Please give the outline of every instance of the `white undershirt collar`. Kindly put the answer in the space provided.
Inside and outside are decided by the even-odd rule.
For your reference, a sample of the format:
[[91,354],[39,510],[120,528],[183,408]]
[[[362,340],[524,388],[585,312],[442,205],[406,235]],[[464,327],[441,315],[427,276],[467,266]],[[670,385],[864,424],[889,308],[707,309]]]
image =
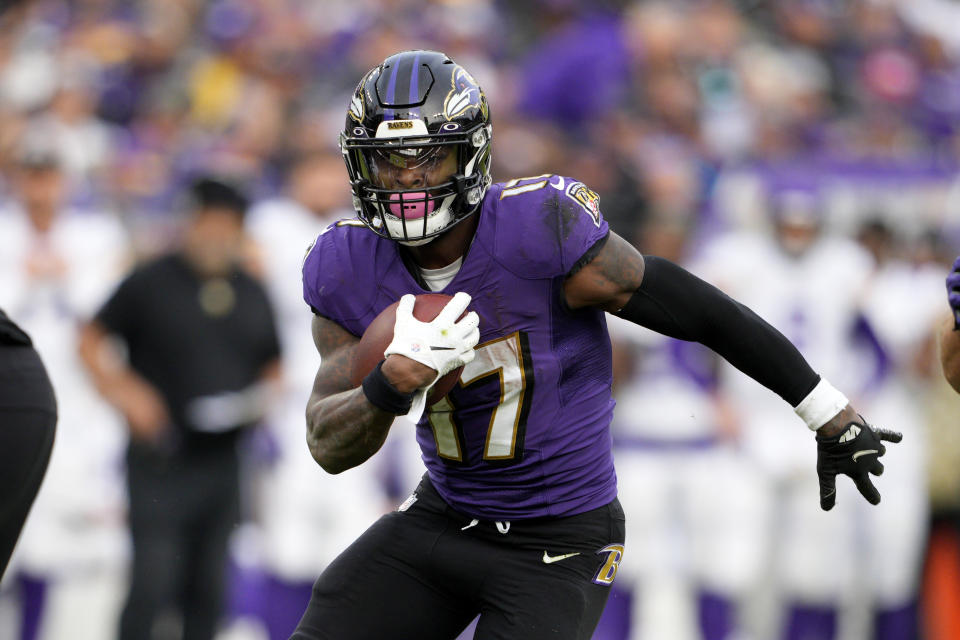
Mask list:
[[436,269],[432,269],[418,268],[420,274],[427,286],[432,291],[440,291],[455,277],[463,263],[463,255],[449,265]]

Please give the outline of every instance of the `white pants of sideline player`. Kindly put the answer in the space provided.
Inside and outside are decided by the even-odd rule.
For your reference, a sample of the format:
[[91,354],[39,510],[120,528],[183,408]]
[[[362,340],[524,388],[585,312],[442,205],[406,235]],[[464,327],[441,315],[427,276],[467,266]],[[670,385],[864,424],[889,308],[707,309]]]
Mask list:
[[731,448],[716,445],[705,448],[616,448],[615,452],[620,499],[627,517],[626,552],[617,579],[620,586],[634,589],[631,640],[651,640],[662,638],[693,640],[700,637],[697,625],[696,597],[698,588],[726,598],[736,603],[756,581],[764,559],[756,550],[762,548],[763,529],[761,523],[768,496],[761,486],[761,475]]

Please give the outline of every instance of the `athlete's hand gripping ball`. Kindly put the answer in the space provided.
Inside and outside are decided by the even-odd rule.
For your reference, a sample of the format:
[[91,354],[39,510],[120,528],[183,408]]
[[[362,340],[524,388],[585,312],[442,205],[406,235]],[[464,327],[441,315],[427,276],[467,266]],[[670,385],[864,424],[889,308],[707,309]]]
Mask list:
[[872,504],[879,504],[881,497],[869,477],[869,473],[878,476],[883,473],[884,466],[879,459],[887,451],[881,441],[897,443],[903,438],[901,433],[873,427],[861,417],[862,423],[850,422],[840,433],[833,436],[817,436],[818,454],[817,467],[820,489],[820,502],[823,510],[828,511],[834,507],[836,496],[836,475],[843,474],[851,477],[861,494]]
[[416,319],[413,314],[415,296],[408,294],[402,297],[397,308],[393,339],[384,352],[384,356],[400,354],[438,371],[433,383],[445,374],[472,361],[475,356],[474,348],[479,340],[479,318],[476,312],[463,313],[471,301],[470,295],[459,291],[431,322],[424,322]]

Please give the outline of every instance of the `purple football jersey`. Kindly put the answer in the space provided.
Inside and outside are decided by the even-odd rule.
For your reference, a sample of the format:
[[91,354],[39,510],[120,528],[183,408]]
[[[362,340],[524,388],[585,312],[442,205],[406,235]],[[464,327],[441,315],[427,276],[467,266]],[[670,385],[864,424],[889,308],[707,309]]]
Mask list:
[[[561,176],[541,176],[492,185],[483,200],[477,232],[457,275],[440,293],[468,292],[473,298],[469,308],[480,315],[480,337],[475,360],[466,366],[458,385],[443,399],[429,408],[417,426],[417,437],[432,484],[451,506],[470,516],[492,521],[577,514],[606,504],[617,495],[609,427],[613,414],[611,351],[604,312],[595,308],[570,311],[562,300],[562,281],[583,256],[608,234],[608,226],[601,215],[596,194],[581,183]],[[344,220],[331,225],[318,238],[303,264],[304,298],[313,309],[359,337],[379,312],[406,294],[427,293],[403,264],[398,245],[369,231],[359,220]]]

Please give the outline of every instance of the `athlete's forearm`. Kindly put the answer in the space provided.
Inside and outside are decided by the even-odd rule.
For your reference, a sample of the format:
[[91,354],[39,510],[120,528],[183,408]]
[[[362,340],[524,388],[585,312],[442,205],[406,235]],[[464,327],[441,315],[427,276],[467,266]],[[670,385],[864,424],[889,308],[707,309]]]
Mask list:
[[960,393],[960,331],[953,330],[954,321],[952,315],[944,319],[939,332],[939,347],[941,363],[946,380],[956,391]]
[[313,338],[322,358],[306,408],[307,443],[312,456],[325,471],[335,474],[360,465],[380,449],[395,415],[378,409],[368,400],[361,387],[356,387],[351,377],[353,362],[353,349],[360,340],[335,323],[320,316],[314,316],[312,323]]
[[382,447],[395,416],[373,406],[365,396],[361,387],[309,402],[306,410],[307,432],[307,441],[311,454],[325,471],[336,474],[362,464]]

